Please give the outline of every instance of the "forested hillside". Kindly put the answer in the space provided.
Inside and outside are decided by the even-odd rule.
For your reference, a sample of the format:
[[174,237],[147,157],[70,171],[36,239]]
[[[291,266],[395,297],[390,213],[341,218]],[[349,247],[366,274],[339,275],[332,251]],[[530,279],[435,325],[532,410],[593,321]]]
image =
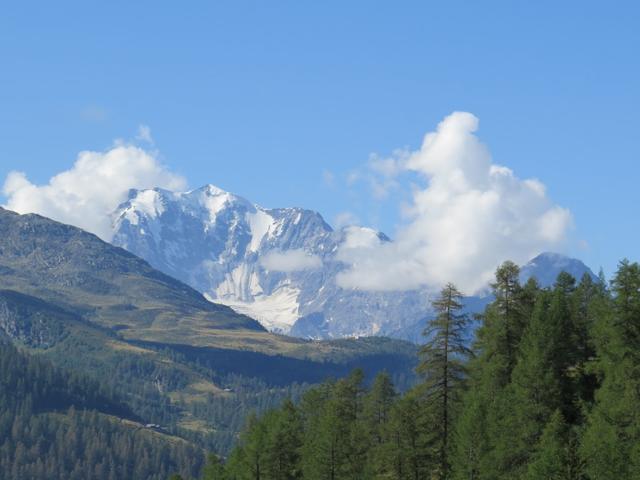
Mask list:
[[[21,353],[9,346],[3,347],[0,380],[0,479],[158,479],[175,472],[193,478],[199,475],[205,450],[228,455],[248,414],[274,408],[287,398],[297,400],[310,385],[331,377],[342,377],[356,365],[363,365],[371,376],[384,367],[392,370],[397,381],[406,386],[412,382],[411,345],[385,339],[346,340],[334,342],[312,342],[278,336],[265,332],[255,321],[209,302],[185,285],[152,269],[146,262],[79,229],[35,215],[19,215],[0,209],[0,340],[18,347]],[[133,335],[144,330],[152,334]]]
[[433,305],[439,314],[427,328],[427,341],[420,353],[421,383],[403,395],[398,395],[388,375],[381,373],[370,388],[366,388],[359,370],[342,380],[327,382],[306,392],[299,403],[288,402],[260,417],[250,417],[238,445],[224,465],[212,457],[205,479],[440,479],[615,480],[640,478],[640,264],[623,261],[610,285],[586,276],[578,283],[567,273],[560,274],[552,288],[541,289],[533,279],[520,286],[518,267],[508,261],[497,270],[493,290],[496,300],[486,308],[472,348],[466,348],[463,331],[468,319],[460,313],[460,294],[453,285],[447,285]]
[[0,479],[112,479],[137,478],[162,479],[172,472],[179,472],[185,475],[195,475],[200,470],[203,460],[203,450],[179,438],[145,428],[124,403],[104,392],[96,381],[60,370],[39,358],[22,354],[10,345],[0,343]]

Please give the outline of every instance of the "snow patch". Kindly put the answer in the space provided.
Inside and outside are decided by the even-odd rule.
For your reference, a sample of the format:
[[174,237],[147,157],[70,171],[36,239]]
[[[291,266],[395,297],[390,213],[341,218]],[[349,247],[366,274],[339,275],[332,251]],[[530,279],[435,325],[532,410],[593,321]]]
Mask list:
[[136,196],[130,201],[130,206],[124,211],[124,217],[132,225],[138,225],[140,217],[145,216],[150,219],[155,219],[164,213],[165,209],[161,196],[156,190],[143,190],[138,192]]
[[292,326],[299,319],[299,305],[298,298],[300,290],[287,285],[281,287],[270,295],[256,295],[253,302],[244,302],[235,300],[228,298],[220,298],[215,301],[221,303],[230,307],[237,312],[254,318],[270,331],[274,331],[280,333],[288,333]]
[[251,242],[248,249],[252,252],[257,252],[263,239],[272,229],[275,223],[274,218],[261,209],[257,209],[255,213],[251,213],[247,214],[247,220],[249,224],[251,232]]

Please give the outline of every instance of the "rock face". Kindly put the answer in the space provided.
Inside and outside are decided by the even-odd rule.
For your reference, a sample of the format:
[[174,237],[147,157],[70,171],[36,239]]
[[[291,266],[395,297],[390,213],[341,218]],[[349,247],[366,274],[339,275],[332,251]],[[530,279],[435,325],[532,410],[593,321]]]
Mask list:
[[[431,313],[430,301],[433,294],[427,290],[402,292],[371,292],[340,288],[336,282],[336,275],[346,267],[339,259],[340,248],[355,238],[362,242],[385,242],[390,240],[382,233],[366,228],[353,226],[334,231],[317,212],[299,208],[267,209],[211,185],[181,194],[158,189],[130,191],[130,198],[113,213],[114,243],[147,260],[152,266],[188,284],[213,301],[227,305],[258,320],[269,330],[301,337],[334,338],[349,336],[384,335],[411,340],[419,339],[425,320]],[[523,268],[522,278],[537,277],[543,286],[551,285],[559,272],[565,269],[579,278],[589,270],[582,262],[555,254],[542,254]],[[467,304],[470,311],[480,311],[491,298],[469,297]]]
[[303,337],[324,338],[371,335],[386,335],[404,338],[403,332],[421,322],[430,310],[430,295],[426,292],[377,293],[342,289],[336,283],[336,275],[346,267],[338,258],[339,248],[355,233],[363,241],[382,242],[390,240],[383,234],[363,227],[349,227],[335,232],[317,212],[298,208],[266,209],[211,185],[190,192],[178,193],[157,189],[130,192],[130,199],[119,207],[113,217],[114,232],[113,243],[145,259],[153,266],[202,292],[213,301],[225,304],[258,320],[270,330]]

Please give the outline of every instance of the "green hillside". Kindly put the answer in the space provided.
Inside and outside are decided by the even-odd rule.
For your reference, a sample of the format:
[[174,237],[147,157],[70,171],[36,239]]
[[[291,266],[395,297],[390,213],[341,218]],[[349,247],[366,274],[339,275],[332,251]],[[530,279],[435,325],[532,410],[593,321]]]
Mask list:
[[23,354],[8,344],[0,344],[0,473],[0,478],[24,479],[29,478],[73,479],[102,478],[114,479],[129,478],[164,479],[170,472],[180,472],[186,476],[196,475],[203,463],[203,451],[189,442],[161,431],[146,427],[124,403],[104,390],[99,383],[86,377],[55,368],[44,360]]
[[[308,341],[270,334],[252,319],[207,301],[195,290],[151,268],[146,262],[83,231],[36,215],[19,215],[0,208],[0,336],[26,352],[50,362],[62,371],[94,381],[94,387],[108,398],[116,398],[127,409],[129,421],[160,425],[163,433],[220,454],[229,452],[249,412],[261,412],[279,405],[285,398],[298,399],[309,386],[330,378],[342,377],[355,367],[362,367],[371,379],[378,371],[387,370],[400,386],[409,386],[413,381],[415,347],[404,342],[380,338],[338,340],[329,342]],[[71,401],[76,409],[85,408]]]

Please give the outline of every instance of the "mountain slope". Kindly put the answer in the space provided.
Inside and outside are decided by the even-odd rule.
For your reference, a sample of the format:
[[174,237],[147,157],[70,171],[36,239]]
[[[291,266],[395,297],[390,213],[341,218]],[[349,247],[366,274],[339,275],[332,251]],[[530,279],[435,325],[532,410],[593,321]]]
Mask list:
[[[146,259],[151,265],[187,283],[213,301],[227,305],[258,320],[268,329],[300,337],[327,338],[374,335],[385,335],[419,342],[426,320],[432,313],[430,301],[434,293],[426,289],[402,292],[374,292],[339,288],[335,277],[347,267],[341,260],[341,251],[355,241],[367,243],[390,241],[384,234],[363,227],[347,227],[335,232],[317,212],[297,208],[266,209],[214,186],[209,185],[183,194],[157,189],[131,191],[129,199],[113,213],[114,243]],[[565,270],[579,278],[589,270],[581,261],[546,252],[522,267],[522,281],[534,275],[544,287],[551,285],[560,271]],[[489,298],[471,297],[466,300],[471,312],[482,310]]]
[[187,332],[214,335],[216,330],[240,330],[260,334],[265,331],[257,322],[226,307],[206,301],[199,292],[176,280],[155,270],[144,261],[128,252],[105,243],[93,235],[71,226],[61,224],[37,215],[19,215],[0,208],[0,288],[34,296],[105,327],[119,329],[124,337],[137,338],[161,336],[178,340]]
[[[94,325],[104,328],[122,339],[170,344],[258,351],[267,354],[278,354],[301,358],[327,359],[336,354],[347,354],[351,346],[343,344],[311,342],[269,333],[258,322],[227,307],[207,301],[202,294],[187,285],[152,268],[147,262],[80,229],[33,214],[20,215],[0,207],[0,290],[12,291],[38,299]],[[395,349],[393,341],[377,347]]]
[[315,212],[298,208],[266,209],[211,185],[199,189],[184,193],[175,193],[160,189],[131,191],[129,200],[120,206],[113,216],[114,232],[113,243],[146,259],[151,265],[187,283],[214,301],[231,306],[238,311],[254,317],[271,330],[303,337],[324,338],[373,335],[392,335],[423,319],[430,308],[428,291],[382,293],[343,289],[336,284],[336,275],[346,267],[340,260],[339,250],[355,238],[362,242],[384,242],[389,240],[384,234],[367,228],[351,226],[336,232]]
[[381,338],[342,340],[319,342],[286,337],[267,332],[256,322],[224,306],[212,304],[190,287],[155,270],[146,262],[83,231],[36,215],[20,215],[0,209],[0,341],[10,341],[22,350],[47,359],[67,372],[84,375],[98,381],[102,390],[116,394],[143,423],[161,424],[172,435],[195,441],[219,453],[228,452],[248,413],[273,407],[285,398],[297,398],[309,384],[346,375],[352,368],[362,367],[369,378],[382,369],[387,370],[401,387],[412,383],[416,347],[405,342]]
[[203,451],[183,439],[143,427],[122,403],[103,392],[99,382],[55,368],[41,358],[25,355],[14,348],[0,343],[0,473],[0,478],[25,479],[37,478],[58,479],[84,479],[108,480],[114,478],[166,479],[169,474],[178,471],[186,476],[197,475],[203,462]]

